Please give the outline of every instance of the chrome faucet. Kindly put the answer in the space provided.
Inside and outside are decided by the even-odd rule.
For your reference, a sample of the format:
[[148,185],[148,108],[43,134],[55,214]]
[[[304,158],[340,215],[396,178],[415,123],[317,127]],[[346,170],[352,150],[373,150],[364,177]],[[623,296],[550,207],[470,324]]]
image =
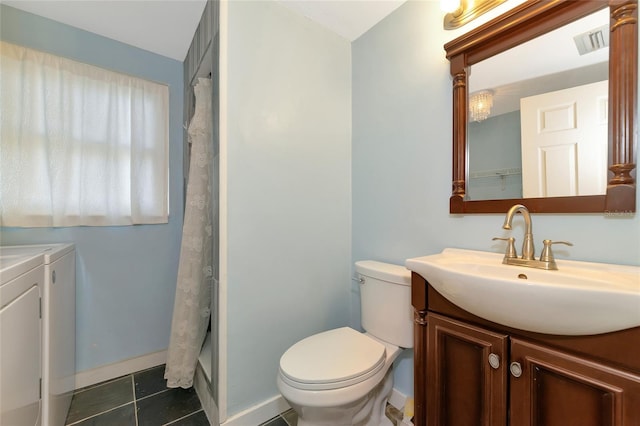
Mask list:
[[517,212],[521,213],[525,221],[525,233],[522,248],[522,259],[529,260],[533,260],[535,252],[532,230],[532,223],[530,214],[526,206],[520,204],[516,204],[509,209],[506,215],[504,224],[503,225],[503,229],[510,230],[512,229],[512,221],[513,217]]
[[503,260],[503,264],[531,267],[540,269],[551,270],[558,270],[551,248],[551,244],[563,244],[573,246],[570,242],[559,241],[543,240],[544,246],[540,259],[536,260],[534,256],[535,253],[531,217],[527,207],[521,204],[516,204],[509,209],[506,215],[503,229],[512,230],[511,226],[513,217],[517,212],[521,213],[525,221],[525,233],[522,248],[522,256],[518,258],[514,245],[514,237],[504,238],[495,237],[493,240],[503,240],[507,242],[507,249]]

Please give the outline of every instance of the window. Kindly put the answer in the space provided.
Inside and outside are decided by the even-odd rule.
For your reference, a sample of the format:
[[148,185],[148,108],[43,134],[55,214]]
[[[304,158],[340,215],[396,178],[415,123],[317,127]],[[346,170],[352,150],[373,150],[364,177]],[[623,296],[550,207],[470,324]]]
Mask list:
[[106,70],[0,41],[0,138],[0,225],[26,227],[130,225],[148,223],[166,223],[168,219],[168,86]]

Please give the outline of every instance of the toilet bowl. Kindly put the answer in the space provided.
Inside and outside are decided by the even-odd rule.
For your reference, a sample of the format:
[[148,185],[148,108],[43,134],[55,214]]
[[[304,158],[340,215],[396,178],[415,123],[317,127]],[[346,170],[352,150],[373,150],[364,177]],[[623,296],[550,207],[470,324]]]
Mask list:
[[298,415],[298,426],[375,426],[392,424],[384,415],[387,400],[392,390],[393,382],[392,364],[404,348],[413,346],[412,319],[410,303],[410,274],[404,267],[370,261],[356,262],[356,271],[361,277],[362,322],[365,333],[346,327],[326,331],[306,338],[291,346],[281,357],[277,385],[281,393]]

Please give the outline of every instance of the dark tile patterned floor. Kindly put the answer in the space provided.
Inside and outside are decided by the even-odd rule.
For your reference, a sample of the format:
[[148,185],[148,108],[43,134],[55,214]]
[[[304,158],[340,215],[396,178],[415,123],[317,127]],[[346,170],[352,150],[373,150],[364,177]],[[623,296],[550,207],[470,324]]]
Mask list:
[[[164,378],[164,365],[162,365],[78,390],[74,394],[65,425],[85,426],[210,426],[209,422],[194,389],[166,388],[166,382]],[[258,426],[297,426],[297,415],[293,410],[289,410]],[[389,404],[386,415],[395,422],[398,415]]]
[[293,410],[289,410],[258,426],[297,426],[297,414]]
[[[296,414],[293,410],[289,410],[258,426],[297,426],[298,419]],[[397,409],[391,405],[387,404],[385,412],[386,417],[395,425],[400,425],[402,421],[402,413]]]
[[161,426],[165,425],[178,426],[208,426],[209,423],[194,389],[166,388],[164,377],[164,365],[153,368],[78,390],[74,394],[65,425],[84,426]]

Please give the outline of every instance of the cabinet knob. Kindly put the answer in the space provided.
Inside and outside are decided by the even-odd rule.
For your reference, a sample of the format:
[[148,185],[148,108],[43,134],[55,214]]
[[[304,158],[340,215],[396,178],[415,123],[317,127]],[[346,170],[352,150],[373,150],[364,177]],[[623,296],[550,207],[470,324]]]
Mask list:
[[519,362],[512,362],[510,365],[510,370],[512,375],[517,378],[521,376],[522,374],[522,368]]
[[494,369],[498,369],[500,365],[500,357],[496,354],[495,353],[491,353],[490,355],[489,353],[488,359],[490,366]]

